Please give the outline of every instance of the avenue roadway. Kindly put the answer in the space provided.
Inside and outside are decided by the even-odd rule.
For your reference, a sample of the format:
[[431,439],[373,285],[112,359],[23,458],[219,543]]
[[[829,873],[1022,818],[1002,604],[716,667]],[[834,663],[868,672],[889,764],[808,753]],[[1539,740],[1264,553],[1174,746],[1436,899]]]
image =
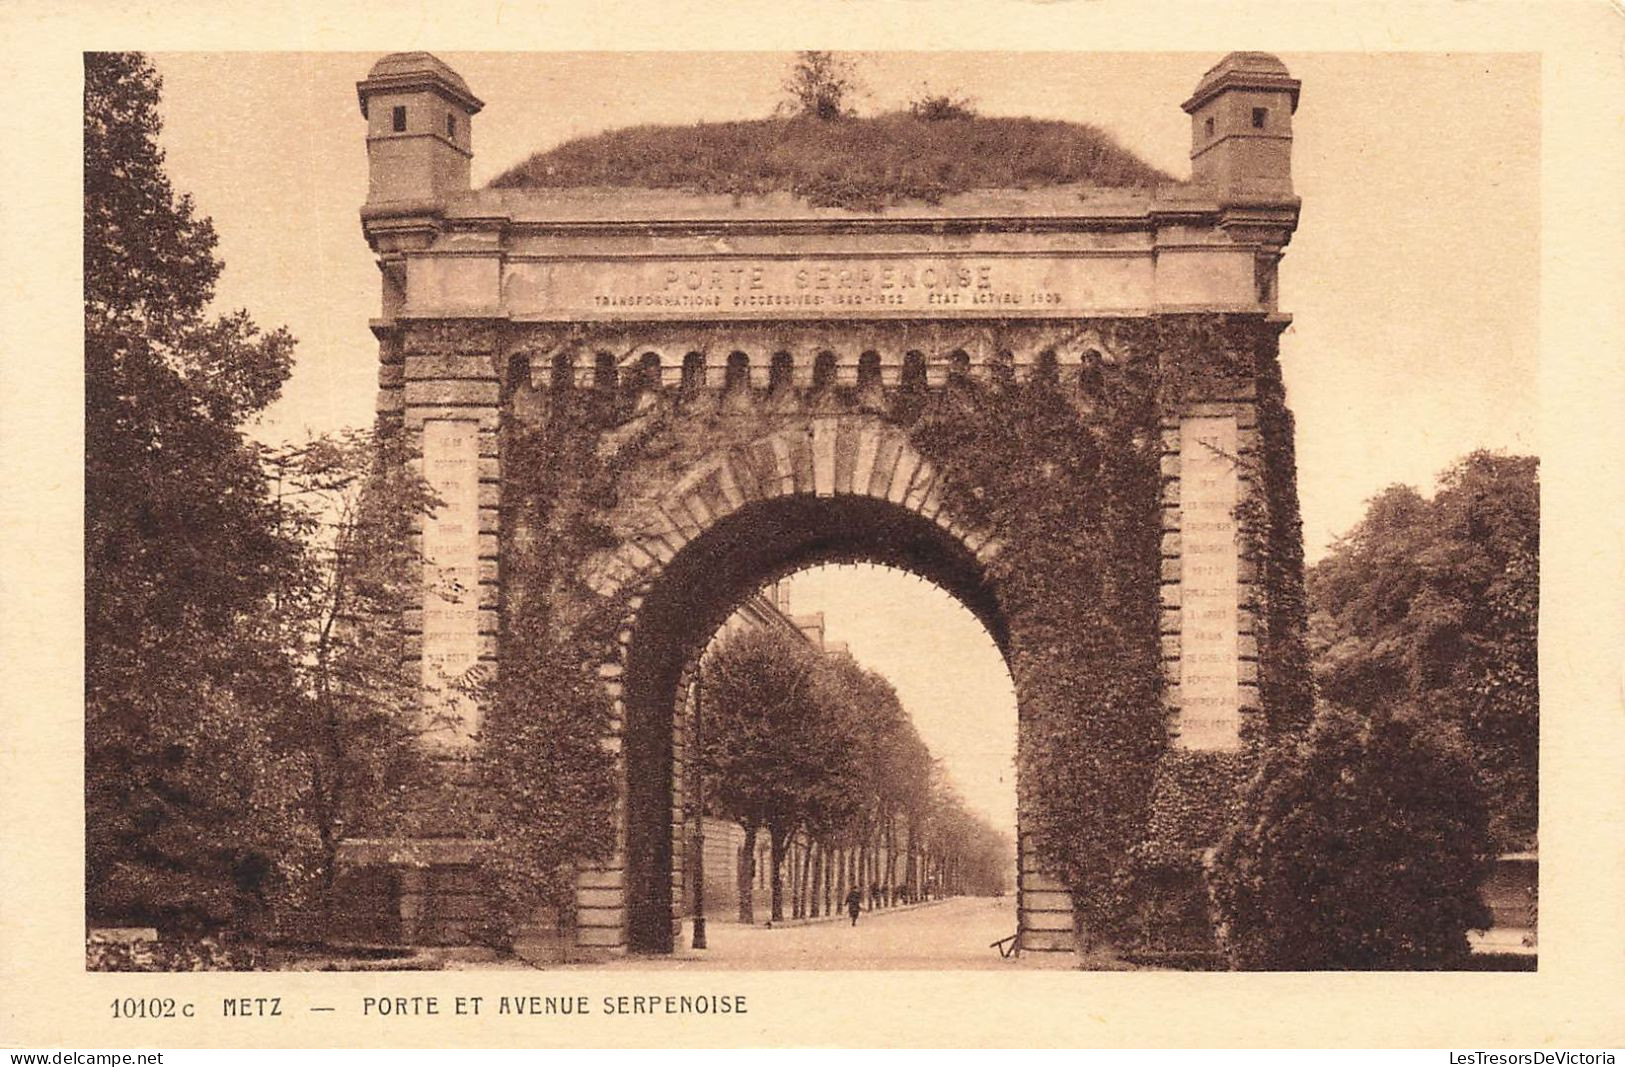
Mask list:
[[1018,959],[1003,959],[991,943],[1013,933],[1016,927],[1016,898],[956,898],[910,908],[862,913],[855,927],[845,917],[771,928],[713,921],[708,923],[706,951],[689,949],[690,927],[685,925],[680,949],[670,957],[631,956],[593,965],[591,969],[770,970],[943,969],[1033,967],[1074,967],[1076,962],[1070,953],[1028,954]]

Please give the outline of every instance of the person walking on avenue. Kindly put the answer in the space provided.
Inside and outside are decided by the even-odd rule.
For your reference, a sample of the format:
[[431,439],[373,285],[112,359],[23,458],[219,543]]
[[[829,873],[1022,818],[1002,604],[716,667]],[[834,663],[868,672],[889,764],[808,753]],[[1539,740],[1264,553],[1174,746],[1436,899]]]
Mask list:
[[847,894],[845,902],[851,921],[851,925],[855,926],[862,908],[862,891],[855,886]]

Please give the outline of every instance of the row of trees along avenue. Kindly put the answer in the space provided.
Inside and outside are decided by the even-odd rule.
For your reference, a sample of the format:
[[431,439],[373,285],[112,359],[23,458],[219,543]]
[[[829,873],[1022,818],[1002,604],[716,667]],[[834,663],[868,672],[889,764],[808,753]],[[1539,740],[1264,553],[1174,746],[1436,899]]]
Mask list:
[[814,888],[799,905],[812,915],[856,886],[866,897],[878,886],[884,900],[919,899],[928,892],[989,894],[1003,890],[1014,864],[1013,842],[967,809],[942,775],[889,682],[843,653],[828,654],[789,634],[765,628],[737,630],[724,636],[702,659],[699,680],[704,722],[697,762],[710,812],[738,821],[745,834],[739,920],[754,922],[754,863],[760,834],[768,836],[772,920],[784,919],[784,865],[793,838],[805,842],[796,883]]

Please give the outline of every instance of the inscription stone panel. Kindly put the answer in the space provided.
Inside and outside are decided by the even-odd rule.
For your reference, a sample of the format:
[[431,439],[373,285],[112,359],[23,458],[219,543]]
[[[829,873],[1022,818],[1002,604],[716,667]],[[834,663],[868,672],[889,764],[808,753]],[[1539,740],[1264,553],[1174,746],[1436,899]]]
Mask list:
[[1233,416],[1183,418],[1180,429],[1181,483],[1181,702],[1179,746],[1192,749],[1231,750],[1239,747],[1240,703],[1238,655],[1238,549],[1235,510],[1239,488],[1236,469],[1237,423]]
[[1141,307],[1153,301],[1151,258],[990,254],[976,255],[884,255],[775,258],[512,261],[503,279],[503,304],[512,314],[542,318],[781,317],[802,318],[936,314],[960,315],[1049,316]]
[[457,691],[454,684],[477,665],[479,652],[478,423],[474,420],[426,420],[423,429],[424,480],[440,502],[424,524],[424,591],[421,680],[426,714],[443,717],[447,729],[431,735],[450,745],[465,741],[477,727],[477,708],[470,694]]

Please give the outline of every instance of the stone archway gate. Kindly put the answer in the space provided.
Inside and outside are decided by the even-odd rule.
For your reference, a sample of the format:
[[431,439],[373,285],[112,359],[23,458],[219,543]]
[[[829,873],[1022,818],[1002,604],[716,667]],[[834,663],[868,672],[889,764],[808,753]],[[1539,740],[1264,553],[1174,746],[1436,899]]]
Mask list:
[[[370,185],[362,223],[381,270],[379,419],[395,429],[443,503],[424,523],[425,589],[422,609],[407,613],[409,665],[429,701],[452,703],[457,722],[433,743],[454,751],[471,744],[482,709],[446,690],[445,678],[525,652],[501,646],[503,425],[549,388],[586,387],[635,372],[655,391],[689,389],[750,412],[769,429],[743,450],[722,451],[633,507],[621,546],[579,563],[604,590],[648,585],[682,559],[686,547],[763,501],[848,500],[844,529],[862,529],[859,541],[793,535],[835,511],[782,512],[778,550],[751,560],[756,573],[848,555],[884,559],[895,545],[899,564],[929,571],[998,628],[996,611],[976,588],[976,564],[1000,549],[996,539],[945,514],[932,470],[887,422],[888,405],[901,388],[939,388],[952,373],[1029,375],[1043,363],[1071,383],[1118,359],[1102,327],[1114,320],[1172,318],[1248,323],[1269,340],[1246,373],[1202,380],[1163,422],[1162,627],[1171,734],[1186,749],[1236,749],[1245,716],[1259,706],[1258,625],[1248,606],[1254,575],[1237,548],[1236,507],[1265,490],[1226,455],[1290,461],[1290,437],[1259,433],[1259,383],[1278,389],[1274,336],[1289,320],[1276,311],[1276,265],[1298,219],[1288,165],[1298,84],[1273,56],[1235,52],[1204,75],[1191,99],[1193,182],[1150,190],[1059,188],[986,191],[872,213],[816,208],[782,195],[748,200],[647,190],[470,190],[472,117],[484,106],[455,72],[425,52],[383,58],[357,87],[368,126]],[[650,828],[648,806],[674,802],[670,750],[652,799],[639,808],[635,775],[624,783],[625,815],[615,860],[581,872],[577,897],[577,942],[616,950],[638,941],[639,906],[670,917],[675,866],[663,826]],[[476,842],[350,842],[350,856],[409,853],[401,912],[407,939],[455,941],[470,906],[454,883],[434,884],[426,872],[476,859]],[[1025,948],[1070,947],[1070,904],[1023,851],[1020,904]],[[858,405],[831,415],[811,399],[831,383],[857,390]],[[624,724],[623,662],[602,670]],[[1295,500],[1264,500],[1265,506],[1295,515]]]

